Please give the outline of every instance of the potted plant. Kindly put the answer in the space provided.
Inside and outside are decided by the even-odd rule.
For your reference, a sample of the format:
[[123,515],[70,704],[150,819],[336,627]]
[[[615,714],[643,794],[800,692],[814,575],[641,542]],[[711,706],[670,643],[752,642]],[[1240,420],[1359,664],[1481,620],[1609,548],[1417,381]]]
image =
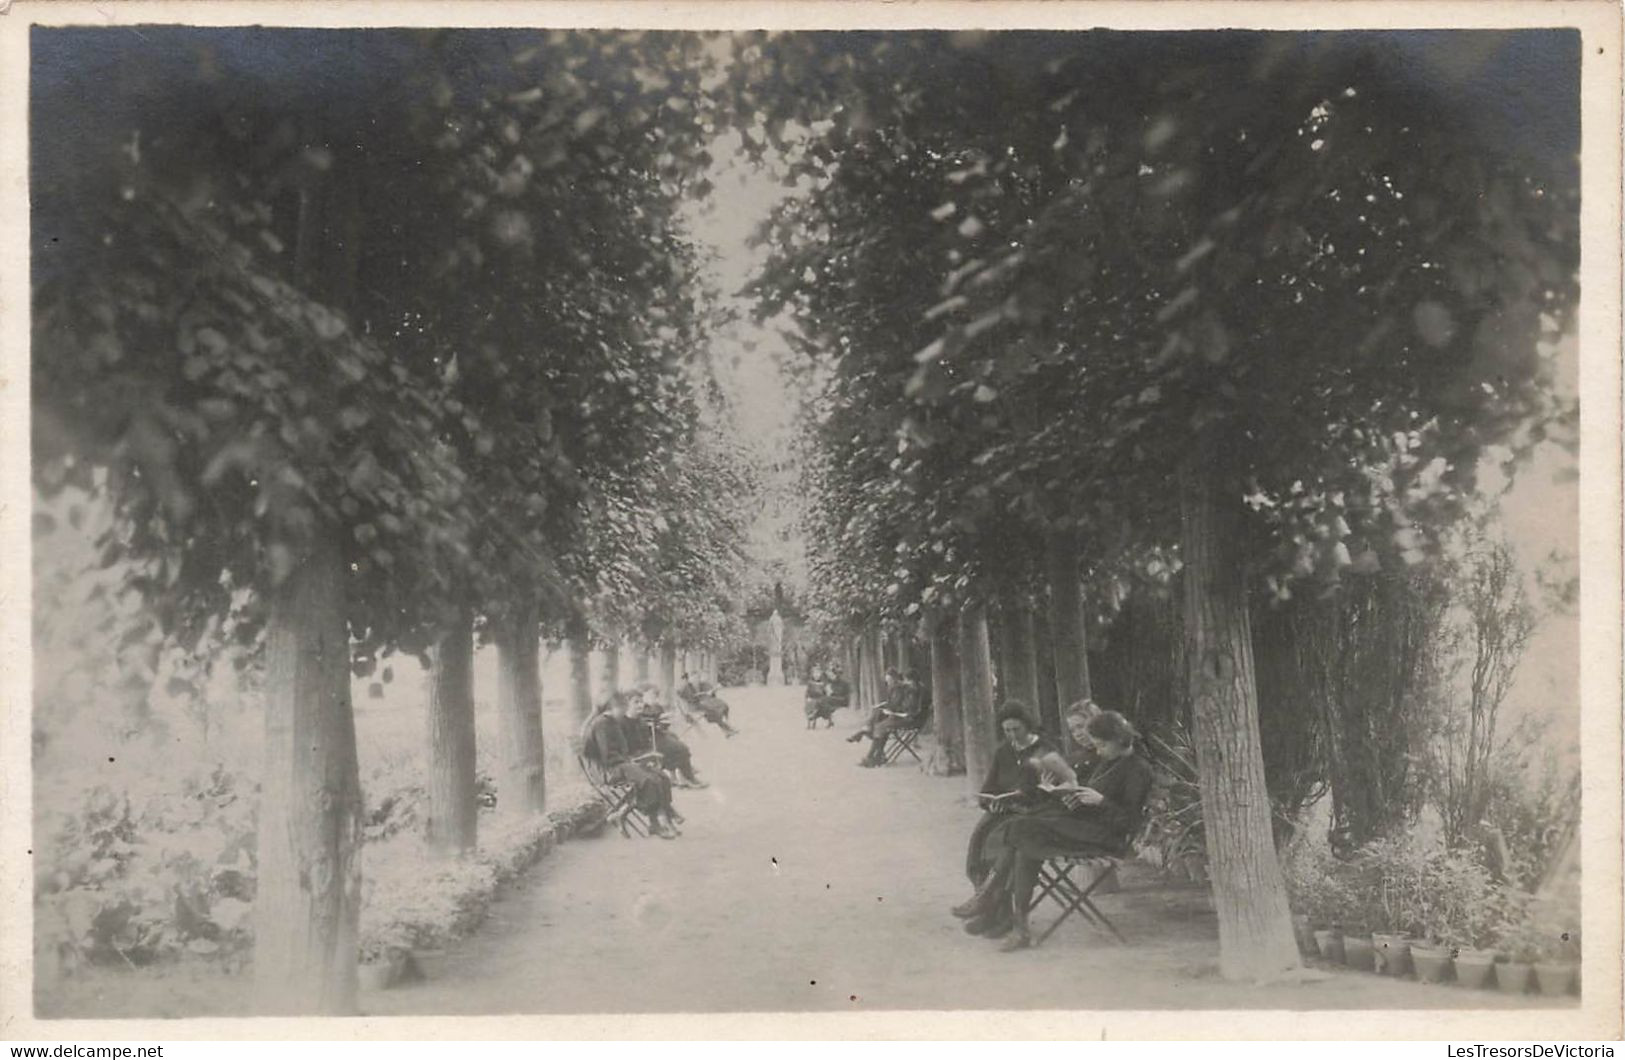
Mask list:
[[1498,988],[1504,993],[1522,994],[1528,991],[1532,981],[1534,962],[1540,958],[1544,935],[1524,917],[1505,926],[1497,942],[1495,974]]
[[1340,910],[1341,895],[1335,875],[1336,863],[1328,850],[1316,848],[1303,841],[1296,841],[1286,852],[1283,862],[1283,873],[1291,905],[1294,932],[1301,954],[1306,957],[1322,956],[1316,934],[1317,930],[1329,931]]
[[1382,913],[1369,880],[1359,869],[1358,865],[1341,865],[1337,889],[1344,930],[1343,944],[1346,964],[1351,968],[1369,972],[1376,971],[1375,942],[1371,928],[1382,921]]
[[1415,942],[1410,947],[1410,956],[1418,981],[1430,983],[1441,983],[1447,981],[1454,969],[1454,947],[1444,938],[1431,938],[1425,941]]
[[1555,934],[1549,929],[1544,932],[1533,967],[1535,979],[1543,996],[1554,997],[1566,995],[1575,991],[1578,985],[1579,949],[1577,933],[1560,931]]
[[1522,915],[1522,893],[1502,885],[1491,887],[1484,901],[1469,911],[1465,928],[1465,938],[1457,948],[1455,956],[1456,981],[1461,986],[1474,989],[1490,987],[1496,964],[1495,948],[1502,925]]
[[1368,922],[1362,917],[1345,924],[1343,943],[1346,964],[1353,969],[1370,972],[1375,970],[1375,946]]
[[1406,844],[1396,839],[1382,839],[1371,842],[1361,849],[1353,861],[1352,870],[1357,876],[1360,888],[1373,896],[1373,930],[1372,934],[1374,970],[1381,975],[1397,975],[1409,970],[1409,938],[1400,926],[1408,916],[1405,899],[1408,893],[1397,885],[1398,873],[1396,866],[1402,859]]
[[358,973],[361,987],[367,990],[385,990],[423,978],[414,958],[412,933],[405,926],[392,923],[365,936],[360,944]]

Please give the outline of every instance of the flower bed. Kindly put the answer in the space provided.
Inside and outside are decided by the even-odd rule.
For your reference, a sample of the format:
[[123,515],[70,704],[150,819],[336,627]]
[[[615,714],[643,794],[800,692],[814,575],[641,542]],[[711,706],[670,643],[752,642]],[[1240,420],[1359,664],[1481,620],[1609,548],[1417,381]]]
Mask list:
[[588,792],[579,794],[566,807],[535,820],[482,821],[480,848],[467,857],[436,862],[428,858],[420,839],[405,835],[367,846],[359,941],[363,963],[398,958],[403,951],[434,950],[473,931],[484,918],[499,889],[545,857],[558,843],[602,823],[603,804]]

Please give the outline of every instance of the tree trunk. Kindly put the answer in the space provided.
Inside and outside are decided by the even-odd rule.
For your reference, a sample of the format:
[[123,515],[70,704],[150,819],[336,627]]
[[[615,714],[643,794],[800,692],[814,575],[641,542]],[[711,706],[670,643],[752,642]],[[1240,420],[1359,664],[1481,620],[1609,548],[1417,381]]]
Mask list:
[[651,645],[637,645],[635,652],[635,685],[640,686],[650,682],[652,669],[651,662]]
[[1054,644],[1055,678],[1059,710],[1064,713],[1074,704],[1091,696],[1087,651],[1087,638],[1076,541],[1071,531],[1050,533],[1046,542],[1046,561],[1050,592],[1050,629]]
[[601,655],[599,679],[596,698],[598,702],[604,702],[620,690],[620,665],[621,645],[619,639],[612,634],[607,637],[608,642]]
[[1187,654],[1207,853],[1220,931],[1220,972],[1226,979],[1274,979],[1299,966],[1285,889],[1274,845],[1258,722],[1239,505],[1233,496],[1216,496],[1213,480],[1205,468],[1186,466],[1180,472]]
[[591,684],[590,659],[591,650],[590,631],[584,616],[572,615],[567,622],[567,638],[570,656],[570,682],[572,714],[578,731],[591,715],[594,703]]
[[884,699],[881,662],[881,652],[883,641],[877,625],[872,623],[865,629],[860,648],[860,664],[863,681],[863,697],[860,705],[865,710],[871,709]]
[[678,653],[675,645],[668,641],[662,644],[659,671],[659,689],[662,702],[669,707],[674,701]]
[[499,780],[498,807],[505,813],[521,816],[544,813],[546,786],[540,667],[540,647],[535,606],[528,603],[521,605],[497,627],[496,636],[499,674],[498,707],[502,745],[502,775]]
[[1036,716],[1038,711],[1038,666],[1032,609],[1028,602],[1019,594],[1011,594],[1006,598],[1003,610],[1003,657],[1009,672],[1001,676],[1005,701],[1018,700]]
[[1035,652],[1037,663],[1037,708],[1042,728],[1054,740],[1061,740],[1063,724],[1056,682],[1054,646],[1046,608],[1034,607],[1033,611]]
[[322,528],[301,564],[271,593],[267,641],[264,767],[258,813],[258,879],[254,915],[258,927],[254,959],[257,1001],[266,1014],[352,1014],[356,1011],[362,800],[350,690],[349,652],[342,561],[330,531]]
[[930,772],[937,775],[958,775],[966,773],[965,750],[965,724],[960,692],[960,670],[957,648],[958,628],[952,613],[934,617],[930,625],[930,659],[932,683],[932,706],[933,724],[936,736],[936,751],[929,764]]
[[427,718],[430,761],[426,836],[430,849],[441,854],[465,853],[476,846],[478,802],[476,782],[472,665],[472,617],[465,608],[456,608],[447,616],[446,625],[432,646]]
[[895,645],[895,655],[897,662],[897,667],[900,672],[906,674],[914,667],[911,638],[906,630],[900,629],[894,633]]
[[991,659],[985,606],[974,605],[963,610],[959,617],[959,644],[960,688],[963,719],[965,765],[972,789],[978,791],[991,766],[997,741],[995,733]]

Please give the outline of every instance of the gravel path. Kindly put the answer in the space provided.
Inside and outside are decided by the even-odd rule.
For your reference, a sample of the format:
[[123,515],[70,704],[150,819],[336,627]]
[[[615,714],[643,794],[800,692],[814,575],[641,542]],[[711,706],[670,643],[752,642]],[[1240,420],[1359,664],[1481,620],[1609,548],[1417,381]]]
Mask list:
[[1526,1006],[1540,1001],[1341,972],[1311,983],[1260,988],[1216,979],[1216,927],[1203,890],[1167,885],[1143,868],[1126,872],[1123,892],[1100,900],[1133,943],[1117,948],[1079,922],[1066,924],[1042,949],[1007,955],[963,931],[946,910],[968,893],[961,871],[964,838],[975,818],[964,779],[928,777],[912,764],[872,770],[854,766],[862,750],[842,740],[859,723],[854,711],[840,712],[835,730],[804,731],[798,689],[753,689],[727,692],[741,736],[727,741],[713,727],[687,736],[709,790],[678,792],[678,809],[688,818],[680,840],[624,840],[616,833],[566,844],[494,907],[485,928],[451,952],[425,961],[428,982],[363,996],[363,1011],[376,1015],[847,1010],[855,1009],[1446,1008]]

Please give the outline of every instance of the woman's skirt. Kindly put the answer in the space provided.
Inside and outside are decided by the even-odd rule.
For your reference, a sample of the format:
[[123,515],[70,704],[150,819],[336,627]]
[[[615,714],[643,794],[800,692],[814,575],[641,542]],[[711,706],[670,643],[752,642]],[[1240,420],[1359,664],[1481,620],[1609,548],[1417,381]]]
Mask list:
[[1125,843],[1119,830],[1090,812],[1090,806],[1071,810],[1063,809],[1014,817],[1009,827],[998,836],[998,841],[1024,856],[1039,858],[1062,854],[1118,853]]

